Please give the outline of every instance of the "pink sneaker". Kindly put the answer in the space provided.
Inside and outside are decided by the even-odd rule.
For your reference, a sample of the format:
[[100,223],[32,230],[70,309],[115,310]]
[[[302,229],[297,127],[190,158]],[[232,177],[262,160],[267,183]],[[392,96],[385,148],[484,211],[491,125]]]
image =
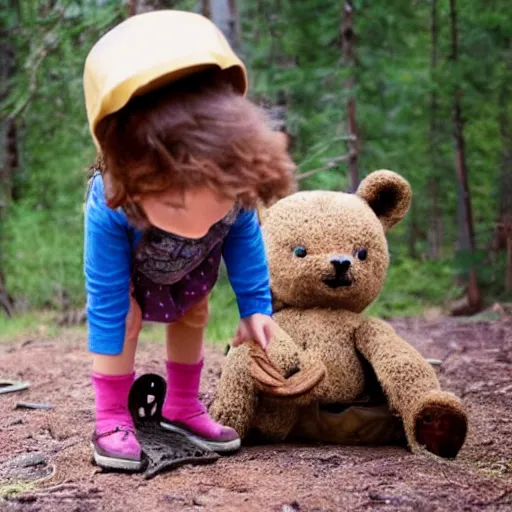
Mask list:
[[130,471],[139,471],[142,467],[141,447],[135,437],[133,430],[122,427],[117,427],[113,430],[107,431],[100,434],[94,433],[93,439],[94,461],[98,466],[109,469],[118,469]]
[[197,416],[180,421],[176,421],[172,422],[165,419],[160,423],[161,427],[167,430],[179,433],[185,436],[192,442],[202,448],[208,448],[218,453],[231,453],[240,449],[241,445],[241,441],[237,432],[232,428],[223,426],[215,422],[205,412]]
[[233,452],[239,449],[241,445],[241,441],[237,432],[232,428],[223,426],[215,422],[208,414],[198,398],[200,376],[203,365],[202,361],[196,364],[190,365],[171,362],[167,362],[168,383],[166,396],[162,412],[163,420],[160,425],[167,430],[180,433],[202,448],[208,448],[218,453],[226,453]]
[[135,436],[133,422],[128,407],[128,395],[134,379],[134,374],[123,376],[110,376],[94,373],[92,378],[96,394],[96,431],[92,439],[95,463],[101,467],[111,469],[118,469],[132,471],[139,471],[142,466],[142,450]]

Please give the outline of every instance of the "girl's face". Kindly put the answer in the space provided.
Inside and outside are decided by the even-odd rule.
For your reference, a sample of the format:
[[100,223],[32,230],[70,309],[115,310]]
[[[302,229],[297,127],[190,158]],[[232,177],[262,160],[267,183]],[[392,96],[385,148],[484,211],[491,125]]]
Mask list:
[[142,196],[136,199],[144,211],[151,225],[170,233],[187,238],[200,238],[207,234],[210,228],[228,214],[234,205],[234,200],[220,196],[205,187],[182,191],[174,189],[169,189],[163,192],[155,193]]

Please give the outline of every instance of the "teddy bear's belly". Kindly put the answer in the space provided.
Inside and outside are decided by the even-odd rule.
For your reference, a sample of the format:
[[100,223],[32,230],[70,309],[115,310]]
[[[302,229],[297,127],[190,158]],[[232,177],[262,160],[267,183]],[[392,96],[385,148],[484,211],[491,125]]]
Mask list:
[[359,315],[341,310],[316,309],[304,310],[289,308],[276,314],[275,319],[278,323],[306,353],[313,360],[321,361],[326,366],[327,374],[323,381],[315,390],[321,404],[340,403],[348,403],[361,397],[365,390],[365,372],[361,357],[355,349],[354,340],[354,333],[361,321]]

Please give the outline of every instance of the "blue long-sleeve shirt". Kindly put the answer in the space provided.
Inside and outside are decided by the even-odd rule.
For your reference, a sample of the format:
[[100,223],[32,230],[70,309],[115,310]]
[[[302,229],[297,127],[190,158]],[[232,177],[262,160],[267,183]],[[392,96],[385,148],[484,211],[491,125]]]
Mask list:
[[[133,250],[141,239],[142,232],[130,225],[125,214],[121,209],[113,210],[106,205],[102,175],[96,175],[91,182],[85,208],[84,270],[87,296],[88,340],[91,352],[109,355],[116,355],[122,353],[125,334],[125,320],[128,312],[132,258]],[[241,319],[258,313],[268,315],[272,315],[272,307],[267,260],[256,212],[251,210],[243,210],[223,242],[223,256],[231,285],[235,293]]]

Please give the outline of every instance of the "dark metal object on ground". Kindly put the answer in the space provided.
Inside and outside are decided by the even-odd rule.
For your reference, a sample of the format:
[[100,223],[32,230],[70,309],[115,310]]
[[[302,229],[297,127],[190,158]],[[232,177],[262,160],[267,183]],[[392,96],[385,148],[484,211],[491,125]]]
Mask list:
[[163,429],[160,425],[162,417],[161,413],[166,391],[166,384],[163,378],[155,374],[145,374],[138,378],[132,387],[129,397],[129,409],[135,424],[136,436],[142,447],[145,457],[144,474],[147,479],[151,478],[164,471],[172,469],[185,464],[205,464],[214,462],[219,458],[218,454],[208,449],[196,445],[183,435]]

